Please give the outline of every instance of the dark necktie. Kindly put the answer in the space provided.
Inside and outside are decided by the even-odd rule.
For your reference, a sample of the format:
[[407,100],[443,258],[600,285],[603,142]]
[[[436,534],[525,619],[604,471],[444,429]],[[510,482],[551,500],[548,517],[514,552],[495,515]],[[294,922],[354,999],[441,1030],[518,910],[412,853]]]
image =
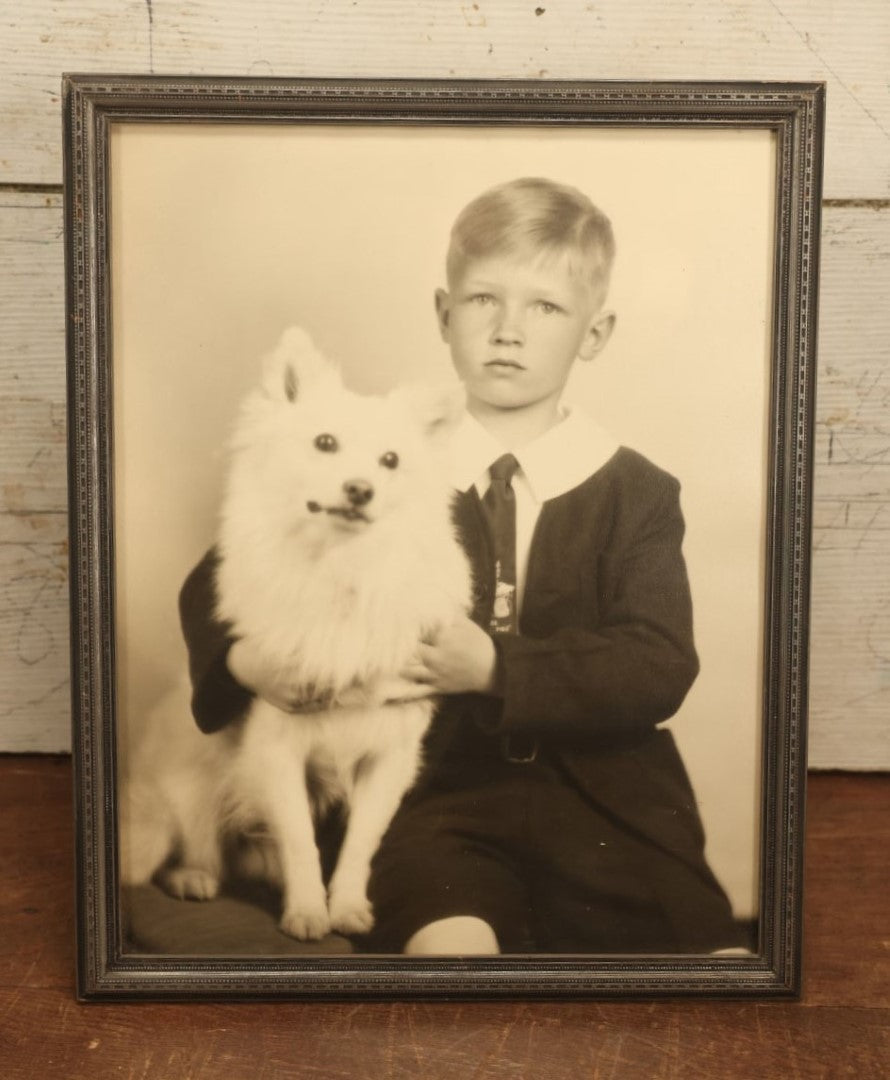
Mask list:
[[512,478],[519,467],[517,459],[511,454],[504,454],[493,463],[489,470],[491,481],[482,501],[491,532],[495,565],[495,596],[490,628],[492,632],[516,632],[518,628],[516,605],[516,517],[515,494],[511,485]]

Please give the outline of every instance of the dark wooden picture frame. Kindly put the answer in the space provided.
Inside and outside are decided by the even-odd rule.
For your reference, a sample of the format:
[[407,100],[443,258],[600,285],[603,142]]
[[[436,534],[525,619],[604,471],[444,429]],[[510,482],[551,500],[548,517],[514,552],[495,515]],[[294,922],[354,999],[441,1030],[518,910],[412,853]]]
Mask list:
[[[83,1000],[296,999],[420,996],[447,998],[524,997],[793,996],[800,992],[802,883],[813,424],[824,89],[822,84],[324,80],[72,75],[64,77],[65,192],[72,637],[72,694],[77,846],[78,993]],[[747,253],[750,286],[762,293],[762,358],[751,361],[756,434],[750,498],[759,519],[746,555],[756,573],[757,631],[744,646],[755,661],[745,669],[745,747],[757,774],[748,791],[754,864],[742,876],[753,891],[750,949],[742,954],[510,954],[474,957],[421,957],[325,952],[249,955],[172,949],[151,954],[128,945],[119,875],[119,742],[132,643],[124,632],[139,617],[127,611],[132,585],[123,568],[132,539],[124,526],[141,473],[128,463],[130,431],[119,405],[138,393],[139,350],[121,349],[119,334],[128,332],[121,298],[141,294],[140,268],[123,270],[127,258],[161,220],[117,217],[121,192],[151,157],[126,160],[114,149],[120,133],[170,135],[182,144],[211,131],[233,140],[284,133],[328,134],[334,145],[429,135],[435,165],[449,157],[467,171],[477,152],[461,146],[462,138],[526,138],[546,174],[557,142],[583,148],[584,139],[601,140],[638,136],[656,143],[673,134],[705,148],[712,137],[740,143],[754,135],[769,148],[749,186],[729,184],[731,193],[763,189],[763,202],[751,214],[758,236]],[[714,398],[701,400],[702,416],[723,396],[733,398],[738,365],[721,374],[714,357]],[[242,292],[227,299],[254,306],[260,326],[274,305],[256,302],[263,283],[245,279]],[[701,181],[708,167],[681,147],[672,162]],[[712,443],[710,491],[733,488]],[[643,156],[641,191],[658,184],[656,158]],[[259,358],[280,329],[276,308],[268,336],[246,347]],[[719,269],[727,296],[735,290],[733,255]],[[718,206],[715,194],[711,220],[730,219],[744,204]],[[677,398],[698,393],[688,372],[679,371]],[[191,182],[211,192],[213,175],[190,173]],[[155,415],[149,433],[158,442],[168,418]],[[261,245],[249,213],[240,234]],[[245,206],[261,197],[245,182]],[[176,259],[198,244],[187,235]],[[695,308],[679,285],[672,296]],[[390,370],[380,373],[375,385],[392,381]],[[740,595],[751,588],[741,581],[732,586]],[[176,188],[173,171],[162,180]]]

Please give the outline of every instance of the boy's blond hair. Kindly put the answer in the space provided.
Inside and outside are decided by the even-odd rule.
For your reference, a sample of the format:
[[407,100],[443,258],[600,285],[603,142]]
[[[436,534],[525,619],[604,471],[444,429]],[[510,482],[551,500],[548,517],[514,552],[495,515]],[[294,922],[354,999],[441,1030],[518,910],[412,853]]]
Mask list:
[[587,276],[592,288],[595,305],[599,307],[606,295],[615,249],[612,227],[608,218],[578,189],[543,178],[519,178],[494,187],[471,201],[458,216],[452,229],[446,264],[449,283],[455,281],[467,263],[473,259],[494,256],[568,256],[572,269]]

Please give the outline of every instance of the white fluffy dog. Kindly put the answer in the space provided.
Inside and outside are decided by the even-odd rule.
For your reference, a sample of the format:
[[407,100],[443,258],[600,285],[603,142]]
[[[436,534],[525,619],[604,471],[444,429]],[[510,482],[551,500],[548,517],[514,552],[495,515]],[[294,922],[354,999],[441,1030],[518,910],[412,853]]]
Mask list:
[[[345,933],[366,932],[374,922],[366,892],[370,861],[402,797],[417,777],[423,737],[435,706],[420,686],[399,679],[419,642],[469,609],[470,573],[451,521],[451,492],[443,470],[441,443],[457,408],[453,394],[398,391],[380,399],[351,394],[301,329],[291,328],[265,363],[262,385],[246,399],[233,439],[231,469],[221,517],[218,614],[256,654],[325,702],[316,712],[285,713],[257,696],[245,721],[211,735],[200,734],[188,710],[188,685],[180,686],[152,715],[129,755],[121,801],[121,879],[126,883],[144,883],[160,870],[167,890],[184,897],[208,898],[218,891],[224,836],[263,825],[276,844],[283,887],[282,930],[303,940],[321,937],[332,928]],[[313,813],[338,800],[349,808],[345,836],[328,890],[324,886],[313,831]]]

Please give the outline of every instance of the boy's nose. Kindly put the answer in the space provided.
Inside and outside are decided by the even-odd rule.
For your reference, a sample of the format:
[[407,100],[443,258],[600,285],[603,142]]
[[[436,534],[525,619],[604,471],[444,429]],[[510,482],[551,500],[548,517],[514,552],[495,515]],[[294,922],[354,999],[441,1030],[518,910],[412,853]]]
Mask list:
[[343,489],[349,501],[353,506],[358,507],[362,506],[370,502],[373,496],[374,492],[373,486],[366,480],[362,479],[352,479],[344,482]]
[[517,312],[505,311],[501,315],[494,328],[493,339],[496,343],[521,343],[524,339],[524,335],[521,318]]

